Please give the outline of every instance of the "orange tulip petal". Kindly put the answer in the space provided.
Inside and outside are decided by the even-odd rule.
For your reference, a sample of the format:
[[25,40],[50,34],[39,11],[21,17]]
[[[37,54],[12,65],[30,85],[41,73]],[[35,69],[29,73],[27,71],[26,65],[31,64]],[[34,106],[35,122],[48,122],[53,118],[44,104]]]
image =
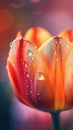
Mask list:
[[48,70],[42,59],[38,53],[38,52],[35,46],[34,46],[30,43],[28,43],[25,49],[24,53],[24,57],[28,64],[29,72],[30,70],[31,77],[33,77],[33,81],[36,83],[34,83],[35,85],[32,91],[34,92],[32,93],[36,96],[37,100],[37,101],[39,105],[39,107],[41,103],[41,108],[44,109],[53,109],[54,107],[54,92],[49,79]]
[[65,38],[66,38],[70,41],[73,42],[73,30],[66,30],[62,32],[58,35]]
[[66,102],[66,106],[69,107],[73,107],[73,47],[71,47],[70,50],[70,52],[68,56],[67,57],[65,67],[65,79],[63,80],[65,80],[64,84],[65,88]]
[[38,27],[34,27],[36,28],[32,28],[27,31],[24,37],[25,40],[29,40],[30,41],[37,46],[38,49],[46,40],[47,40],[51,37],[50,33],[46,30],[42,28]]
[[65,39],[64,38],[55,36],[55,37],[52,38],[43,44],[38,50],[40,54],[43,58],[48,68],[49,73],[51,81],[53,84],[53,88],[55,92],[55,109],[63,109],[65,104],[65,97],[64,82],[64,73],[65,61],[68,54],[69,54],[70,42]]

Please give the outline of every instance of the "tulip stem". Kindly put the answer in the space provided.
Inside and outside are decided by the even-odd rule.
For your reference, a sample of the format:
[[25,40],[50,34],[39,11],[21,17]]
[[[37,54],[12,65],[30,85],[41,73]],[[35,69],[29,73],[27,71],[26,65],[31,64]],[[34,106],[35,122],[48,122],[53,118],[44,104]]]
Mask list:
[[61,130],[60,117],[60,112],[53,112],[52,114],[51,112],[53,126],[53,130]]

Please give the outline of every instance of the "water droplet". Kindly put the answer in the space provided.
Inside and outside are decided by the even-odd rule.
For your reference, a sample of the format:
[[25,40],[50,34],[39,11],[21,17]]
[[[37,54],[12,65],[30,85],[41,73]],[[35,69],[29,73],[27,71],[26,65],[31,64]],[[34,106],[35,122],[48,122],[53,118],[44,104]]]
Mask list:
[[27,67],[27,64],[23,65],[26,67]]
[[55,41],[55,44],[58,44],[58,41]]
[[10,44],[10,47],[12,47],[13,43],[12,41]]
[[55,54],[56,56],[56,52],[55,50]]
[[61,40],[59,43],[62,44]]
[[30,79],[31,84],[32,82],[32,80]]
[[32,54],[33,54],[31,50],[28,50],[27,54],[29,55],[27,56],[32,56]]
[[32,60],[34,60],[34,57],[32,57]]
[[14,49],[16,45],[16,41],[19,39],[16,39],[10,43],[10,49],[9,56],[13,56],[11,55],[14,54],[14,52],[15,54]]
[[8,53],[9,55],[10,58],[12,56],[11,53],[11,52]]
[[26,85],[26,88],[28,88],[28,85]]
[[8,60],[11,62],[11,61],[10,57]]
[[24,62],[22,60],[22,65],[24,65]]
[[44,80],[45,78],[43,73],[41,72],[39,72],[38,76],[38,80]]
[[32,93],[32,90],[29,92]]
[[15,67],[15,64],[13,64],[13,67]]
[[56,61],[58,61],[58,57],[56,57]]
[[27,77],[29,77],[29,74],[27,74]]
[[52,50],[56,49],[55,48],[55,44],[56,43],[52,42],[51,47]]
[[37,93],[37,96],[39,96],[39,93]]

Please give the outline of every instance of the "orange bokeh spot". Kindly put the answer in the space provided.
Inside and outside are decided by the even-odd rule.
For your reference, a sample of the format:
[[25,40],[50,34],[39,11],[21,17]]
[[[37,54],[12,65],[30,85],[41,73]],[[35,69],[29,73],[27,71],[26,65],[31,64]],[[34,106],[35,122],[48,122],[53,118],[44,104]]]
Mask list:
[[32,2],[37,3],[41,1],[42,0],[29,0]]
[[0,31],[3,31],[9,28],[11,25],[13,21],[13,17],[9,11],[7,10],[0,10]]

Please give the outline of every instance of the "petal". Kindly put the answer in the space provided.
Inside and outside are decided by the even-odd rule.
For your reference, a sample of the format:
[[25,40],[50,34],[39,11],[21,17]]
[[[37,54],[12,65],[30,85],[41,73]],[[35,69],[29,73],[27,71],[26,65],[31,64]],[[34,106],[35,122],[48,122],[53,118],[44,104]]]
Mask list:
[[17,39],[19,39],[23,38],[22,33],[23,32],[19,31],[16,36]]
[[60,36],[66,38],[70,41],[73,42],[73,30],[64,30],[66,31],[62,31],[59,35]]
[[[30,86],[30,91],[32,91],[32,95],[31,93],[30,98],[32,101],[32,102],[36,102],[40,109],[45,109],[45,110],[49,109],[53,109],[54,107],[54,92],[51,84],[49,79],[48,70],[46,66],[43,61],[43,60],[38,53],[37,49],[30,43],[28,43],[25,48],[25,51],[23,48],[25,55],[24,53],[24,57],[23,60],[24,58],[27,62],[28,64],[28,68],[30,69],[28,69],[31,76],[32,77],[33,85]],[[33,98],[34,96],[34,100]]]
[[19,37],[18,39],[15,39],[10,45],[11,48],[9,54],[7,61],[7,67],[9,78],[13,86],[13,88],[15,91],[19,99],[23,102],[25,102],[25,104],[27,104],[31,106],[27,101],[26,99],[25,101],[24,95],[22,89],[19,88],[22,86],[21,78],[20,80],[19,73],[19,68],[18,70],[19,66],[18,67],[19,60],[18,55],[19,57],[18,49],[19,51],[19,45],[22,41],[22,38],[21,41]]
[[44,43],[38,50],[41,56],[41,58],[42,56],[46,64],[50,75],[50,79],[53,84],[53,88],[55,91],[55,109],[63,109],[65,104],[65,97],[64,82],[64,70],[66,57],[68,56],[70,49],[70,42],[65,39],[61,37],[56,36],[52,38]]
[[26,33],[24,37],[25,40],[28,40],[35,44],[38,48],[47,40],[51,37],[50,33],[46,30],[42,28],[38,27],[34,27],[36,28],[30,28]]
[[50,81],[48,73],[48,70],[42,59],[39,54],[36,48],[33,44],[28,41],[23,40],[22,38],[17,38],[19,39],[14,40],[11,46],[10,52],[9,55],[7,62],[7,68],[10,79],[12,84],[13,84],[15,92],[17,93],[17,95],[20,99],[22,101],[26,104],[31,106],[33,107],[37,107],[38,109],[42,109],[48,111],[50,109],[54,109],[54,93],[51,82]]
[[66,107],[71,107],[69,108],[73,107],[73,47],[71,46],[69,55],[68,56],[66,60],[65,71],[65,80],[64,84],[65,88],[66,102]]

